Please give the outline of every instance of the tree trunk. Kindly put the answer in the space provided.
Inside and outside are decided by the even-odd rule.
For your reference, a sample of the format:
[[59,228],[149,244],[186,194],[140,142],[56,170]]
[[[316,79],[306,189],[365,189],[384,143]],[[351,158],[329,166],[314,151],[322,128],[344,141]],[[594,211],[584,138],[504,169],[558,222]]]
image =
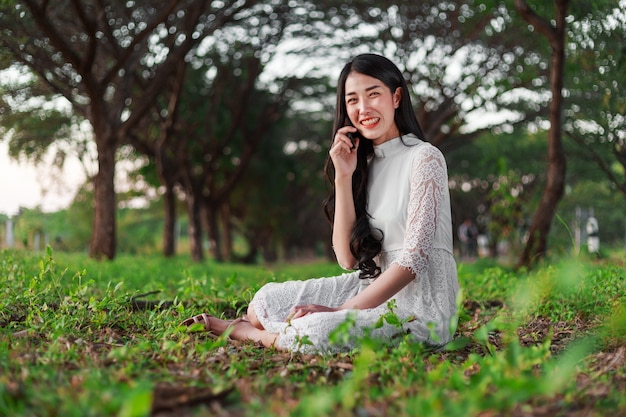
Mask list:
[[104,258],[113,259],[116,253],[116,197],[114,187],[115,155],[117,147],[108,143],[116,141],[107,138],[96,141],[98,150],[98,172],[94,179],[94,215],[93,232],[90,249],[90,256],[96,259],[100,259]]
[[493,259],[497,259],[499,255],[498,250],[498,242],[500,238],[500,236],[491,236],[491,238],[488,246],[489,252],[489,256]]
[[223,237],[222,254],[224,261],[231,261],[233,258],[233,248],[232,231],[231,222],[230,205],[226,203],[222,205],[220,212],[220,217],[222,225],[222,233]]
[[187,193],[186,198],[187,208],[189,220],[189,224],[188,228],[189,234],[189,238],[190,252],[192,260],[196,262],[200,262],[204,259],[204,255],[202,245],[202,229],[200,212],[201,214],[200,198],[199,196],[191,193]]
[[173,184],[167,182],[165,183],[164,206],[164,219],[163,242],[163,255],[166,257],[172,257],[175,253],[175,234],[176,212],[176,198]]
[[516,6],[523,18],[531,24],[548,39],[551,47],[551,59],[550,78],[552,95],[549,110],[550,127],[548,133],[548,163],[546,175],[546,185],[540,203],[531,223],[529,231],[529,236],[523,252],[518,262],[518,267],[529,266],[545,256],[547,248],[547,239],[557,206],[563,195],[565,186],[566,160],[563,149],[562,138],[562,108],[563,98],[562,94],[563,84],[565,53],[566,17],[569,0],[556,0],[556,22],[554,28],[547,20],[539,18],[527,5],[524,0],[516,0]]
[[270,263],[275,262],[278,260],[278,253],[276,249],[276,245],[273,241],[271,244],[268,242],[263,246],[262,250],[263,256],[263,260]]
[[221,262],[223,261],[222,250],[222,245],[220,232],[219,227],[218,210],[212,205],[207,204],[206,208],[208,227],[208,233],[211,243],[211,251],[213,256],[216,261]]

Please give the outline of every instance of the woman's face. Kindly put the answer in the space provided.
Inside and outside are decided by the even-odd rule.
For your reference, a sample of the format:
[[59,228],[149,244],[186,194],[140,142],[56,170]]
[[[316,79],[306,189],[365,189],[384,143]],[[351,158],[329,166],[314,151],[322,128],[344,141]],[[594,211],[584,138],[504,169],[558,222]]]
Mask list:
[[397,88],[393,94],[387,86],[379,79],[355,72],[348,74],[345,84],[345,99],[348,118],[364,137],[373,141],[375,145],[379,145],[389,140],[399,136],[399,131],[395,122],[395,109],[399,106],[401,97],[401,88]]

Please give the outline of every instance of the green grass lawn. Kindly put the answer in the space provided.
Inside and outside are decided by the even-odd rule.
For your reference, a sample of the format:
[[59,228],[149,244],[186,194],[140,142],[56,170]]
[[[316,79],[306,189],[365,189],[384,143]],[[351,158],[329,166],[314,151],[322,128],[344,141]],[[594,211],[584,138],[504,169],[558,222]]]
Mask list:
[[268,282],[331,275],[341,271],[335,264],[249,266],[218,264],[208,261],[196,265],[185,258],[137,257],[121,256],[111,262],[97,262],[80,255],[47,252],[39,254],[2,251],[0,259],[0,416],[397,416],[626,416],[626,274],[623,254],[600,261],[573,258],[552,260],[530,272],[514,271],[488,260],[458,266],[463,291],[456,339],[444,349],[436,352],[404,339],[395,349],[385,348],[375,340],[364,339],[357,351],[330,356],[293,354],[193,332],[178,326],[182,319],[202,311],[231,318],[243,311],[256,289]]

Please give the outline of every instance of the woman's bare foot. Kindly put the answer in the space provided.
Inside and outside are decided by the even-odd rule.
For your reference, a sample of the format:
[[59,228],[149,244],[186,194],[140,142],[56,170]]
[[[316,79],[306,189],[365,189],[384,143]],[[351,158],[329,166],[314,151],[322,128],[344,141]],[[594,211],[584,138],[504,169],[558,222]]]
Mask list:
[[191,325],[195,323],[203,323],[206,330],[216,335],[220,335],[228,331],[228,335],[231,339],[244,341],[249,340],[262,343],[266,347],[274,346],[276,340],[278,335],[257,328],[244,317],[233,320],[223,320],[203,313],[192,317],[182,322],[181,325]]
[[210,326],[210,331],[216,335],[220,335],[230,330],[230,335],[233,339],[238,339],[232,336],[235,331],[237,324],[241,323],[248,322],[246,318],[244,317],[232,320],[223,320],[213,316],[209,316]]

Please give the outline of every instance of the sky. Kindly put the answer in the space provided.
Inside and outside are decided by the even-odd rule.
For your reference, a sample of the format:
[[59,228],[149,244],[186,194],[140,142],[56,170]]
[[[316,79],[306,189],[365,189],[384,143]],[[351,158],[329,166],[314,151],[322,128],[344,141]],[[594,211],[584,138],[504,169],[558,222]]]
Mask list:
[[69,160],[61,176],[62,180],[52,177],[49,169],[43,166],[39,168],[25,161],[16,161],[9,158],[7,144],[0,141],[0,213],[12,217],[16,215],[20,207],[32,209],[39,207],[45,212],[51,212],[67,207],[73,199],[75,193],[85,177],[78,161]]

